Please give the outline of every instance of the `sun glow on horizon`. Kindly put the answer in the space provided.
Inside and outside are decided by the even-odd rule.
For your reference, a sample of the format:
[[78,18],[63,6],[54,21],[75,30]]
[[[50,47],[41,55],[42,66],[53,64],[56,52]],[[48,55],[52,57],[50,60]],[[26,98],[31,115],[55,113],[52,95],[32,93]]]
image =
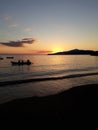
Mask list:
[[64,50],[58,47],[59,48],[54,48],[52,49],[52,53],[60,52],[64,51]]

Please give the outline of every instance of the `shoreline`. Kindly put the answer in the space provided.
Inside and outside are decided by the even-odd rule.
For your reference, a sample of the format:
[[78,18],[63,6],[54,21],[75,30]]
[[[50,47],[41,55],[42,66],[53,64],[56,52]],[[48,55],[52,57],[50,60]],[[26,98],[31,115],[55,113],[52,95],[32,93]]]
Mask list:
[[66,120],[70,119],[69,122],[73,121],[74,117],[75,117],[77,121],[83,118],[85,122],[86,121],[95,121],[96,124],[97,122],[97,121],[94,117],[94,116],[98,117],[98,84],[88,84],[90,85],[85,85],[77,86],[75,87],[60,93],[53,95],[42,97],[34,97],[21,99],[17,99],[6,103],[0,104],[0,120],[3,119],[17,119],[15,118],[26,120],[26,119],[30,119],[33,120],[38,119],[37,122],[40,122],[41,119],[46,120],[51,120],[56,122],[65,123]]

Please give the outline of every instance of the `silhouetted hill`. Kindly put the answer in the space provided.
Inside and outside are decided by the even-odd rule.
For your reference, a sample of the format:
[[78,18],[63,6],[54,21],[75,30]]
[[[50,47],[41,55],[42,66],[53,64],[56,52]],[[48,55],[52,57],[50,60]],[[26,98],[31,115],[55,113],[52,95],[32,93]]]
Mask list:
[[90,54],[90,55],[94,56],[98,56],[98,51],[95,51]]
[[74,50],[60,52],[49,54],[47,55],[98,55],[98,51],[89,50],[85,50],[73,49]]

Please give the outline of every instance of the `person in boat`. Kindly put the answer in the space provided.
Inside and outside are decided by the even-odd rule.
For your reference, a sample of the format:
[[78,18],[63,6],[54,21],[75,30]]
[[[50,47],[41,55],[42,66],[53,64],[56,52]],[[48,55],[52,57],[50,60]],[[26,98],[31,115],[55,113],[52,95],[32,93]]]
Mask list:
[[27,63],[31,63],[30,60],[27,60]]
[[18,64],[22,63],[20,62],[22,61],[18,60]]
[[24,62],[22,59],[21,63],[23,64]]
[[18,60],[18,64],[23,64],[25,62],[22,60]]

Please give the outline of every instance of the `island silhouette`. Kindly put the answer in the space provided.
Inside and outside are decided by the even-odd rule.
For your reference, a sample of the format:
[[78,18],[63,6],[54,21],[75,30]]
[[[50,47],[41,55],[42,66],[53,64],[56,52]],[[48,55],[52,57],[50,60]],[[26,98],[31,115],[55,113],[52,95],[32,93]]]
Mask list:
[[90,50],[82,50],[78,49],[75,49],[67,51],[52,53],[47,55],[87,55],[98,56],[98,51]]

